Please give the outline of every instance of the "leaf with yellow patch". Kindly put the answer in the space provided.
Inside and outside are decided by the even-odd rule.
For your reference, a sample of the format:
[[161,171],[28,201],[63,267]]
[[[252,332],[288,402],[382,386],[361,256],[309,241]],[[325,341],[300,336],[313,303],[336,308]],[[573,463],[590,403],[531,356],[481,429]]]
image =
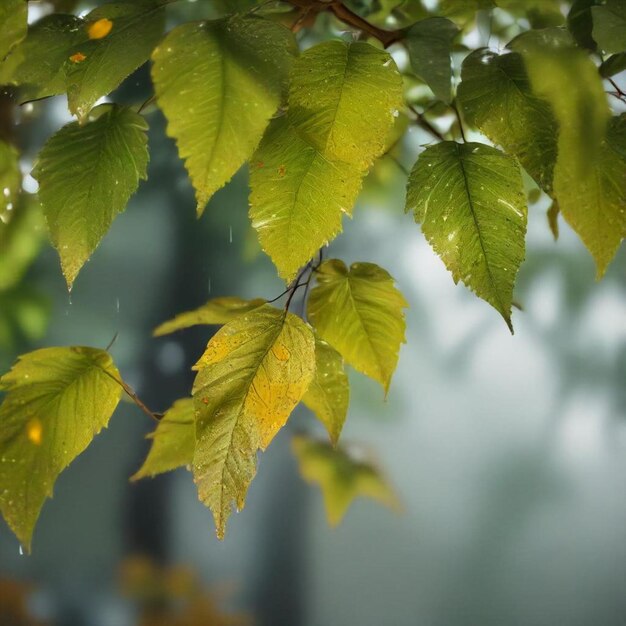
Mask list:
[[227,521],[234,501],[239,511],[243,508],[248,487],[256,472],[256,458],[258,449],[265,450],[307,391],[315,370],[315,353],[313,333],[309,326],[296,316],[266,305],[224,325],[210,341],[204,354],[193,369],[198,371],[192,391],[196,409],[196,445],[193,462],[193,471],[200,498],[213,512],[218,537],[223,538]]
[[367,497],[395,510],[401,509],[398,498],[378,468],[371,461],[354,458],[347,450],[334,448],[330,445],[304,436],[295,436],[292,441],[292,448],[299,462],[300,471],[304,479],[312,483],[317,483],[321,488],[329,524],[334,527],[341,522],[352,502],[359,497]]
[[340,353],[349,364],[359,371],[379,382],[387,392],[398,358],[400,346],[405,341],[405,322],[403,310],[409,305],[395,286],[393,279],[385,270],[372,263],[354,263],[349,270],[341,260],[332,259],[323,263],[315,274],[318,284],[311,292],[308,302],[307,316],[321,338],[326,341]]
[[21,356],[10,372],[0,378],[0,390],[5,394],[0,410],[0,507],[3,516],[24,546],[29,550],[35,524],[46,498],[51,497],[54,483],[61,472],[88,446],[95,435],[106,426],[120,399],[119,375],[108,353],[97,349],[80,347],[41,349]]

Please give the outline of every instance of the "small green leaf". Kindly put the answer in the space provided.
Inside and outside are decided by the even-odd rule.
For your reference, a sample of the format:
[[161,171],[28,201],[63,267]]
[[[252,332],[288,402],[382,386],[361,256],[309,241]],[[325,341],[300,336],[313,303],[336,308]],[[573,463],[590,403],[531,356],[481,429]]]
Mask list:
[[39,195],[53,243],[60,256],[63,273],[70,288],[81,268],[94,251],[117,215],[124,210],[130,197],[136,190],[140,180],[146,178],[148,158],[146,129],[144,118],[127,108],[109,105],[102,105],[93,110],[89,122],[82,126],[76,122],[65,126],[48,141],[39,155],[33,175],[40,182]]
[[614,54],[603,62],[600,67],[600,75],[604,78],[609,78],[618,74],[626,70],[626,52],[621,52],[623,53]]
[[151,449],[142,467],[131,477],[132,482],[147,477],[152,477],[191,464],[193,460],[196,433],[195,428],[194,404],[192,397],[176,401],[172,407],[164,414],[155,431],[148,436],[152,441]]
[[70,48],[66,56],[65,65],[69,110],[81,120],[84,120],[98,99],[108,94],[120,85],[123,80],[148,60],[154,48],[161,38],[164,29],[165,13],[163,3],[152,0],[134,0],[130,2],[120,2],[104,4],[87,15],[81,29],[81,39]]
[[393,278],[383,269],[372,263],[354,263],[349,270],[341,260],[333,259],[324,262],[316,273],[318,284],[310,293],[306,314],[320,337],[337,350],[349,364],[359,371],[379,382],[387,392],[397,363],[400,346],[405,340],[405,322],[403,310],[409,305],[394,285]]
[[355,459],[345,449],[335,449],[331,445],[303,436],[295,436],[292,441],[292,448],[298,460],[301,474],[306,481],[320,485],[324,500],[328,521],[331,526],[336,526],[341,522],[352,502],[359,497],[366,497],[374,500],[397,511],[401,509],[397,496],[375,464],[367,460]]
[[559,228],[558,217],[560,213],[559,204],[555,201],[553,201],[546,214],[548,222],[549,227],[551,231],[555,241],[557,241],[559,237]]
[[422,79],[429,85],[436,97],[449,104],[452,98],[451,89],[452,74],[451,55],[452,43],[459,31],[455,24],[446,18],[432,17],[418,22],[408,29],[405,39],[412,68],[416,75]]
[[3,0],[0,4],[0,61],[4,59],[13,47],[23,39],[25,38],[27,31],[28,6],[26,0]]
[[486,49],[479,49],[464,59],[462,70],[462,81],[458,88],[458,99],[462,107],[465,119],[506,152],[516,157],[535,180],[547,193],[551,193],[553,170],[556,160],[558,127],[549,104],[533,94],[521,55],[514,53],[498,55]]
[[218,537],[223,539],[227,520],[234,502],[240,511],[244,506],[247,489],[256,472],[256,457],[259,449],[265,450],[307,390],[315,371],[315,351],[313,334],[309,326],[296,316],[266,305],[223,326],[210,341],[204,354],[193,369],[198,371],[193,388],[196,416],[196,445],[193,463],[193,471],[200,498],[213,512]]
[[304,404],[318,417],[327,430],[333,445],[337,445],[347,414],[350,394],[349,381],[344,369],[343,359],[339,353],[323,340],[316,338],[315,347],[316,366],[315,375],[303,400]]
[[606,0],[606,4],[591,7],[591,11],[593,20],[593,37],[601,49],[608,53],[618,53],[626,50],[626,2],[623,0]]
[[262,299],[244,300],[237,297],[220,297],[210,300],[197,309],[179,314],[174,318],[158,326],[153,333],[155,337],[166,335],[195,325],[222,325],[263,305],[267,302]]
[[455,282],[461,281],[500,312],[512,332],[511,307],[515,278],[520,265],[524,258],[527,211],[521,173],[514,159],[494,148],[478,143],[443,142],[424,150],[410,174],[406,210],[414,212],[416,221],[421,223],[424,234],[453,276]]
[[25,547],[29,551],[34,527],[45,499],[52,496],[53,486],[59,474],[81,453],[86,449],[95,435],[106,426],[120,399],[121,387],[115,380],[120,378],[108,352],[82,347],[63,348],[45,348],[21,356],[10,372],[0,378],[0,390],[6,394],[0,407],[0,484],[0,509],[6,521]]
[[578,45],[584,48],[594,51],[597,46],[592,36],[593,23],[591,11],[592,7],[597,4],[597,0],[574,0],[567,16],[567,27]]
[[184,160],[196,192],[198,215],[202,213],[210,197],[226,183],[252,154],[261,139],[270,119],[277,111],[287,84],[292,61],[298,50],[289,29],[266,19],[236,16],[225,20],[185,24],[174,29],[154,52],[153,76],[158,102],[168,120],[168,134],[177,140],[180,157]]

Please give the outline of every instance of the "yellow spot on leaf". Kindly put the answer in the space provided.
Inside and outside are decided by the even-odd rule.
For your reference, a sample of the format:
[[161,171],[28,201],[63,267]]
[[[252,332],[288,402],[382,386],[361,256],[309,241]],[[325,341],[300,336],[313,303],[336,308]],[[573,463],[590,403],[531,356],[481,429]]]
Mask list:
[[37,417],[33,418],[27,423],[26,428],[27,436],[30,442],[38,446],[42,444],[43,427],[42,423]]
[[113,23],[110,19],[103,18],[90,24],[87,29],[88,35],[90,39],[101,39],[106,37],[111,31],[113,27]]
[[77,52],[69,57],[71,62],[76,63],[78,63],[83,62],[86,58],[86,56],[80,52]]

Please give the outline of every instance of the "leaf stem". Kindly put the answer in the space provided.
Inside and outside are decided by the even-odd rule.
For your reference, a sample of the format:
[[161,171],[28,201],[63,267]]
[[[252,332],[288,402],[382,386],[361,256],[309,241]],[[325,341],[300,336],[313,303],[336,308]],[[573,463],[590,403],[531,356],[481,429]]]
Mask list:
[[102,371],[121,387],[122,389],[133,402],[148,416],[152,419],[158,422],[163,418],[163,414],[151,411],[143,401],[139,398],[134,390],[124,381],[116,377],[103,368]]
[[464,130],[463,122],[456,100],[454,100],[451,105],[450,105],[454,112],[458,121],[460,131],[463,143],[466,143],[466,138]]
[[445,141],[445,138],[442,133],[435,128],[424,116],[422,112],[421,114],[413,105],[409,104],[408,107],[416,116],[415,123],[419,126],[424,130],[436,138],[441,141]]

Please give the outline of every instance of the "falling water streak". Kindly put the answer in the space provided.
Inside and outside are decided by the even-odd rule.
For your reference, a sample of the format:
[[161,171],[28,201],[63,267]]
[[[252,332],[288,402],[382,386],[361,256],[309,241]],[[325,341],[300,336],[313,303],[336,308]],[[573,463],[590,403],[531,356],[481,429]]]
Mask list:
[[208,283],[208,293],[210,294],[212,290],[211,282],[211,278],[209,276]]
[[231,243],[232,245],[233,239],[233,233],[232,226],[229,226],[229,243]]

